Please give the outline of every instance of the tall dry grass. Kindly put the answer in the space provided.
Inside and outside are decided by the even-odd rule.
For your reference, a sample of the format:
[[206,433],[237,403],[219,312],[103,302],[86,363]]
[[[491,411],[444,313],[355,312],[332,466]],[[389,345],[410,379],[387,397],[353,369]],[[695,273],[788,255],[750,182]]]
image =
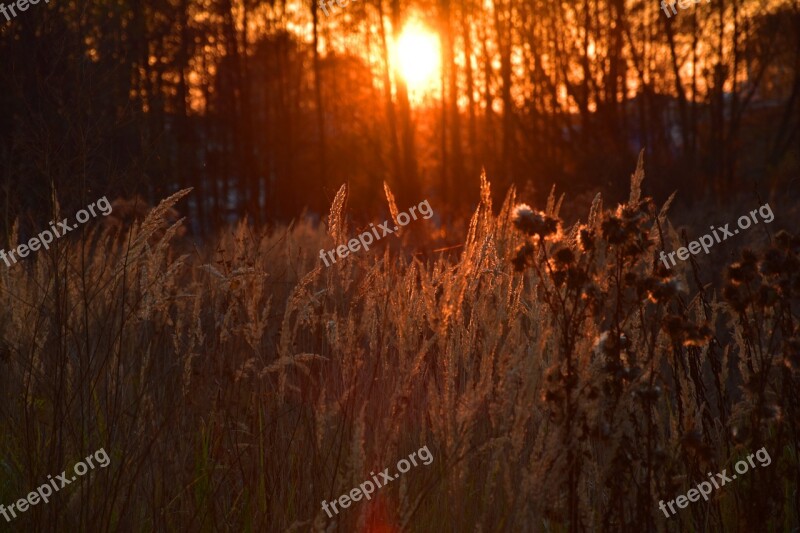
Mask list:
[[[0,385],[7,395],[0,408],[0,502],[9,504],[101,446],[111,455],[111,466],[87,475],[2,528],[43,531],[787,531],[798,525],[798,372],[800,368],[798,239],[784,233],[730,267],[724,299],[702,282],[690,263],[667,272],[657,266],[657,249],[674,249],[680,241],[665,212],[641,196],[641,160],[627,205],[606,211],[597,196],[585,223],[566,228],[558,219],[560,202],[552,197],[543,213],[519,211],[513,189],[495,216],[488,181],[481,180],[481,198],[459,257],[415,257],[384,245],[323,267],[317,252],[346,242],[357,230],[348,226],[344,187],[333,202],[327,232],[304,221],[271,233],[255,233],[240,223],[202,251],[174,238],[181,222],[169,225],[164,218],[188,190],[171,196],[134,227],[87,231],[78,239],[57,241],[50,252],[39,251],[29,263],[0,271]],[[711,503],[696,503],[667,520],[657,506],[764,445],[774,461],[715,491]],[[320,507],[426,444],[435,457],[330,520]]]

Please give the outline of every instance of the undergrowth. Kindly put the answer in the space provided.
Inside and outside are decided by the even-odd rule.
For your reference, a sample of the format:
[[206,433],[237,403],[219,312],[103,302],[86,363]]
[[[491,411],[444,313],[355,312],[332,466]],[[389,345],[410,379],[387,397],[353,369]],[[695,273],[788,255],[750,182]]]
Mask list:
[[[285,229],[258,233],[243,222],[203,250],[187,248],[166,216],[188,190],[172,195],[137,224],[84,231],[80,238],[59,240],[25,264],[0,271],[0,384],[8,397],[0,407],[0,503],[12,503],[101,446],[112,457],[109,468],[94,471],[0,529],[98,531],[789,531],[798,525],[798,391],[800,366],[798,238],[783,231],[727,268],[722,290],[701,283],[691,261],[668,272],[656,262],[659,250],[681,246],[666,211],[640,195],[643,172],[640,159],[627,203],[607,211],[598,194],[585,221],[565,228],[553,194],[543,212],[518,204],[513,188],[495,215],[488,182],[481,178],[481,198],[459,256],[413,256],[384,247],[353,254],[325,269],[317,251],[348,243],[345,187],[336,195],[325,230],[303,220]],[[752,471],[668,519],[657,509],[659,500],[669,500],[763,446],[773,464]],[[330,519],[320,507],[426,444],[435,458],[431,465],[416,468]]]

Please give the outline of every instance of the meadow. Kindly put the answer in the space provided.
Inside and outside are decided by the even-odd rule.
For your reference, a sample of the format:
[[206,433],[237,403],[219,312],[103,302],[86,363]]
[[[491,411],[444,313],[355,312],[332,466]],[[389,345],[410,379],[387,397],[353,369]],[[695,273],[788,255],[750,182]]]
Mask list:
[[[671,197],[663,206],[642,195],[643,168],[640,158],[625,205],[605,206],[599,194],[577,225],[559,219],[562,200],[553,193],[543,210],[521,207],[514,188],[494,207],[489,180],[480,178],[481,198],[458,250],[437,254],[418,235],[435,232],[434,219],[413,222],[417,231],[324,267],[317,252],[344,244],[361,229],[350,225],[345,187],[335,196],[325,225],[301,219],[286,227],[257,231],[245,222],[221,231],[214,241],[197,247],[180,234],[183,221],[170,217],[193,190],[172,194],[135,224],[85,227],[14,268],[0,268],[0,387],[7,397],[0,410],[0,503],[13,502],[100,447],[107,451],[111,464],[84,476],[10,523],[0,520],[0,530],[51,531],[748,531],[796,531],[798,526],[800,395],[800,238],[783,230],[788,212],[775,203],[776,223],[749,230],[747,246],[730,261],[720,245],[702,266],[692,257],[667,271],[658,260],[658,252],[686,246],[687,238],[670,221]],[[434,459],[330,518],[320,507],[425,445]],[[658,501],[670,500],[763,447],[772,463],[751,471],[666,519]],[[716,219],[705,213],[696,215],[698,234]],[[387,188],[389,212],[398,213]]]

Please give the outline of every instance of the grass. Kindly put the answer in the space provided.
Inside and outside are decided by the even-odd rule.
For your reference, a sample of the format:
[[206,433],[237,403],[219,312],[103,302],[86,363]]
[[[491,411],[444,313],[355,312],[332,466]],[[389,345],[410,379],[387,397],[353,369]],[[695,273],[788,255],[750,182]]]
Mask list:
[[[0,411],[0,503],[9,504],[102,446],[112,458],[108,469],[95,470],[1,528],[94,531],[790,531],[798,526],[798,450],[800,356],[798,238],[781,231],[728,267],[720,290],[700,281],[707,274],[691,261],[665,272],[658,264],[657,251],[677,249],[681,240],[665,212],[639,193],[643,176],[640,159],[627,204],[607,211],[598,195],[585,222],[567,227],[559,218],[559,202],[552,197],[543,212],[520,208],[512,189],[495,215],[488,181],[481,180],[481,199],[459,253],[408,255],[411,234],[348,257],[325,269],[317,254],[355,236],[345,216],[346,190],[342,188],[333,203],[327,230],[304,221],[269,232],[255,232],[243,222],[200,250],[176,237],[181,224],[166,221],[186,191],[174,194],[137,224],[84,229],[79,238],[63,239],[22,265],[0,270],[0,387],[8,393]],[[756,469],[667,520],[658,508],[659,500],[669,500],[763,446],[773,463]],[[320,507],[426,444],[435,458],[431,465],[417,467],[330,520]]]

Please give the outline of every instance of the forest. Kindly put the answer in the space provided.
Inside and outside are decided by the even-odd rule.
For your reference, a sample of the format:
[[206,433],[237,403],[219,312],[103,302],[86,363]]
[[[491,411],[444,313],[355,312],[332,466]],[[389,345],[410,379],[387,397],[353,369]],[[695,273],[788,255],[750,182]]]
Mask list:
[[[447,220],[478,202],[477,178],[483,168],[502,191],[515,184],[543,202],[553,183],[564,189],[625,196],[631,163],[643,147],[651,164],[652,191],[663,199],[678,188],[690,202],[732,190],[789,186],[798,169],[800,102],[798,7],[796,2],[733,0],[701,2],[668,19],[656,2],[612,0],[562,2],[529,0],[407,2],[376,0],[355,1],[324,16],[316,3],[214,0],[55,2],[33,6],[3,27],[0,42],[4,73],[0,79],[0,123],[4,221],[8,227],[18,215],[47,209],[55,191],[75,210],[86,203],[83,191],[95,189],[117,196],[142,195],[151,203],[191,185],[192,232],[205,235],[244,214],[255,224],[286,222],[307,208],[322,216],[342,183],[348,182],[354,207],[373,205],[385,180],[405,205],[434,192],[447,199]],[[411,45],[400,59],[396,49],[403,31],[437,37],[431,45]],[[407,72],[431,62],[435,71],[422,78]]]

